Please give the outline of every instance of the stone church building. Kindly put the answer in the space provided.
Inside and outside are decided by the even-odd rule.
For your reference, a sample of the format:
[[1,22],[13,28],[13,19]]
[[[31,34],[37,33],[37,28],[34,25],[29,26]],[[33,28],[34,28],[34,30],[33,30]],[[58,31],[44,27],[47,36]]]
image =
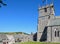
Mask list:
[[37,36],[37,41],[41,41],[52,42],[60,42],[60,16],[55,16],[54,7],[54,5],[52,4],[48,4],[50,5],[43,6],[38,8],[39,15],[38,18],[38,23]]

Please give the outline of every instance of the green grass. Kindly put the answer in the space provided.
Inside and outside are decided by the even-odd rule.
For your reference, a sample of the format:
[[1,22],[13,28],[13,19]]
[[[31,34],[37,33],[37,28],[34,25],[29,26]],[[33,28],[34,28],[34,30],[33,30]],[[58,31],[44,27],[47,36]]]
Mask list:
[[17,44],[60,44],[60,43],[56,43],[46,42],[22,42],[20,43],[14,43]]

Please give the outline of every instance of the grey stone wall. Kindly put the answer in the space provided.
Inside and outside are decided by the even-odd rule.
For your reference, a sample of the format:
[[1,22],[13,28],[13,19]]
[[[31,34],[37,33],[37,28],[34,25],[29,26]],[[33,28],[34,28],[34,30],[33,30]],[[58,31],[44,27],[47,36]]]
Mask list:
[[[14,35],[15,41],[18,42],[24,42],[33,41],[33,35],[29,34],[31,35],[20,34],[16,34],[18,35]],[[18,39],[20,40],[17,40]]]
[[[60,26],[51,26],[53,27],[48,27],[47,36],[47,41],[50,42],[48,41],[53,42],[60,42]],[[55,34],[56,28],[59,32],[59,37],[57,36],[56,38]],[[58,36],[58,33],[57,34]]]

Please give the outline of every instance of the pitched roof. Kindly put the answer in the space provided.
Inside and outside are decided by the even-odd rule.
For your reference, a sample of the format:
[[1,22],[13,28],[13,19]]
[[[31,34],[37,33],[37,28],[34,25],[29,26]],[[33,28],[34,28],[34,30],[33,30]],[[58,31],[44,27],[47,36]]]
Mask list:
[[60,25],[60,18],[55,18],[51,20],[50,19],[47,25],[48,26],[56,26]]

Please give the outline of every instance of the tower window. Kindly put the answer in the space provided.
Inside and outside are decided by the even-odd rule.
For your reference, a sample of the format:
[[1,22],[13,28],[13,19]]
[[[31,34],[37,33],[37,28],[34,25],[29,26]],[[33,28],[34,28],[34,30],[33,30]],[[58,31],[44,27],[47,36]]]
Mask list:
[[47,12],[47,8],[44,8],[44,11]]

